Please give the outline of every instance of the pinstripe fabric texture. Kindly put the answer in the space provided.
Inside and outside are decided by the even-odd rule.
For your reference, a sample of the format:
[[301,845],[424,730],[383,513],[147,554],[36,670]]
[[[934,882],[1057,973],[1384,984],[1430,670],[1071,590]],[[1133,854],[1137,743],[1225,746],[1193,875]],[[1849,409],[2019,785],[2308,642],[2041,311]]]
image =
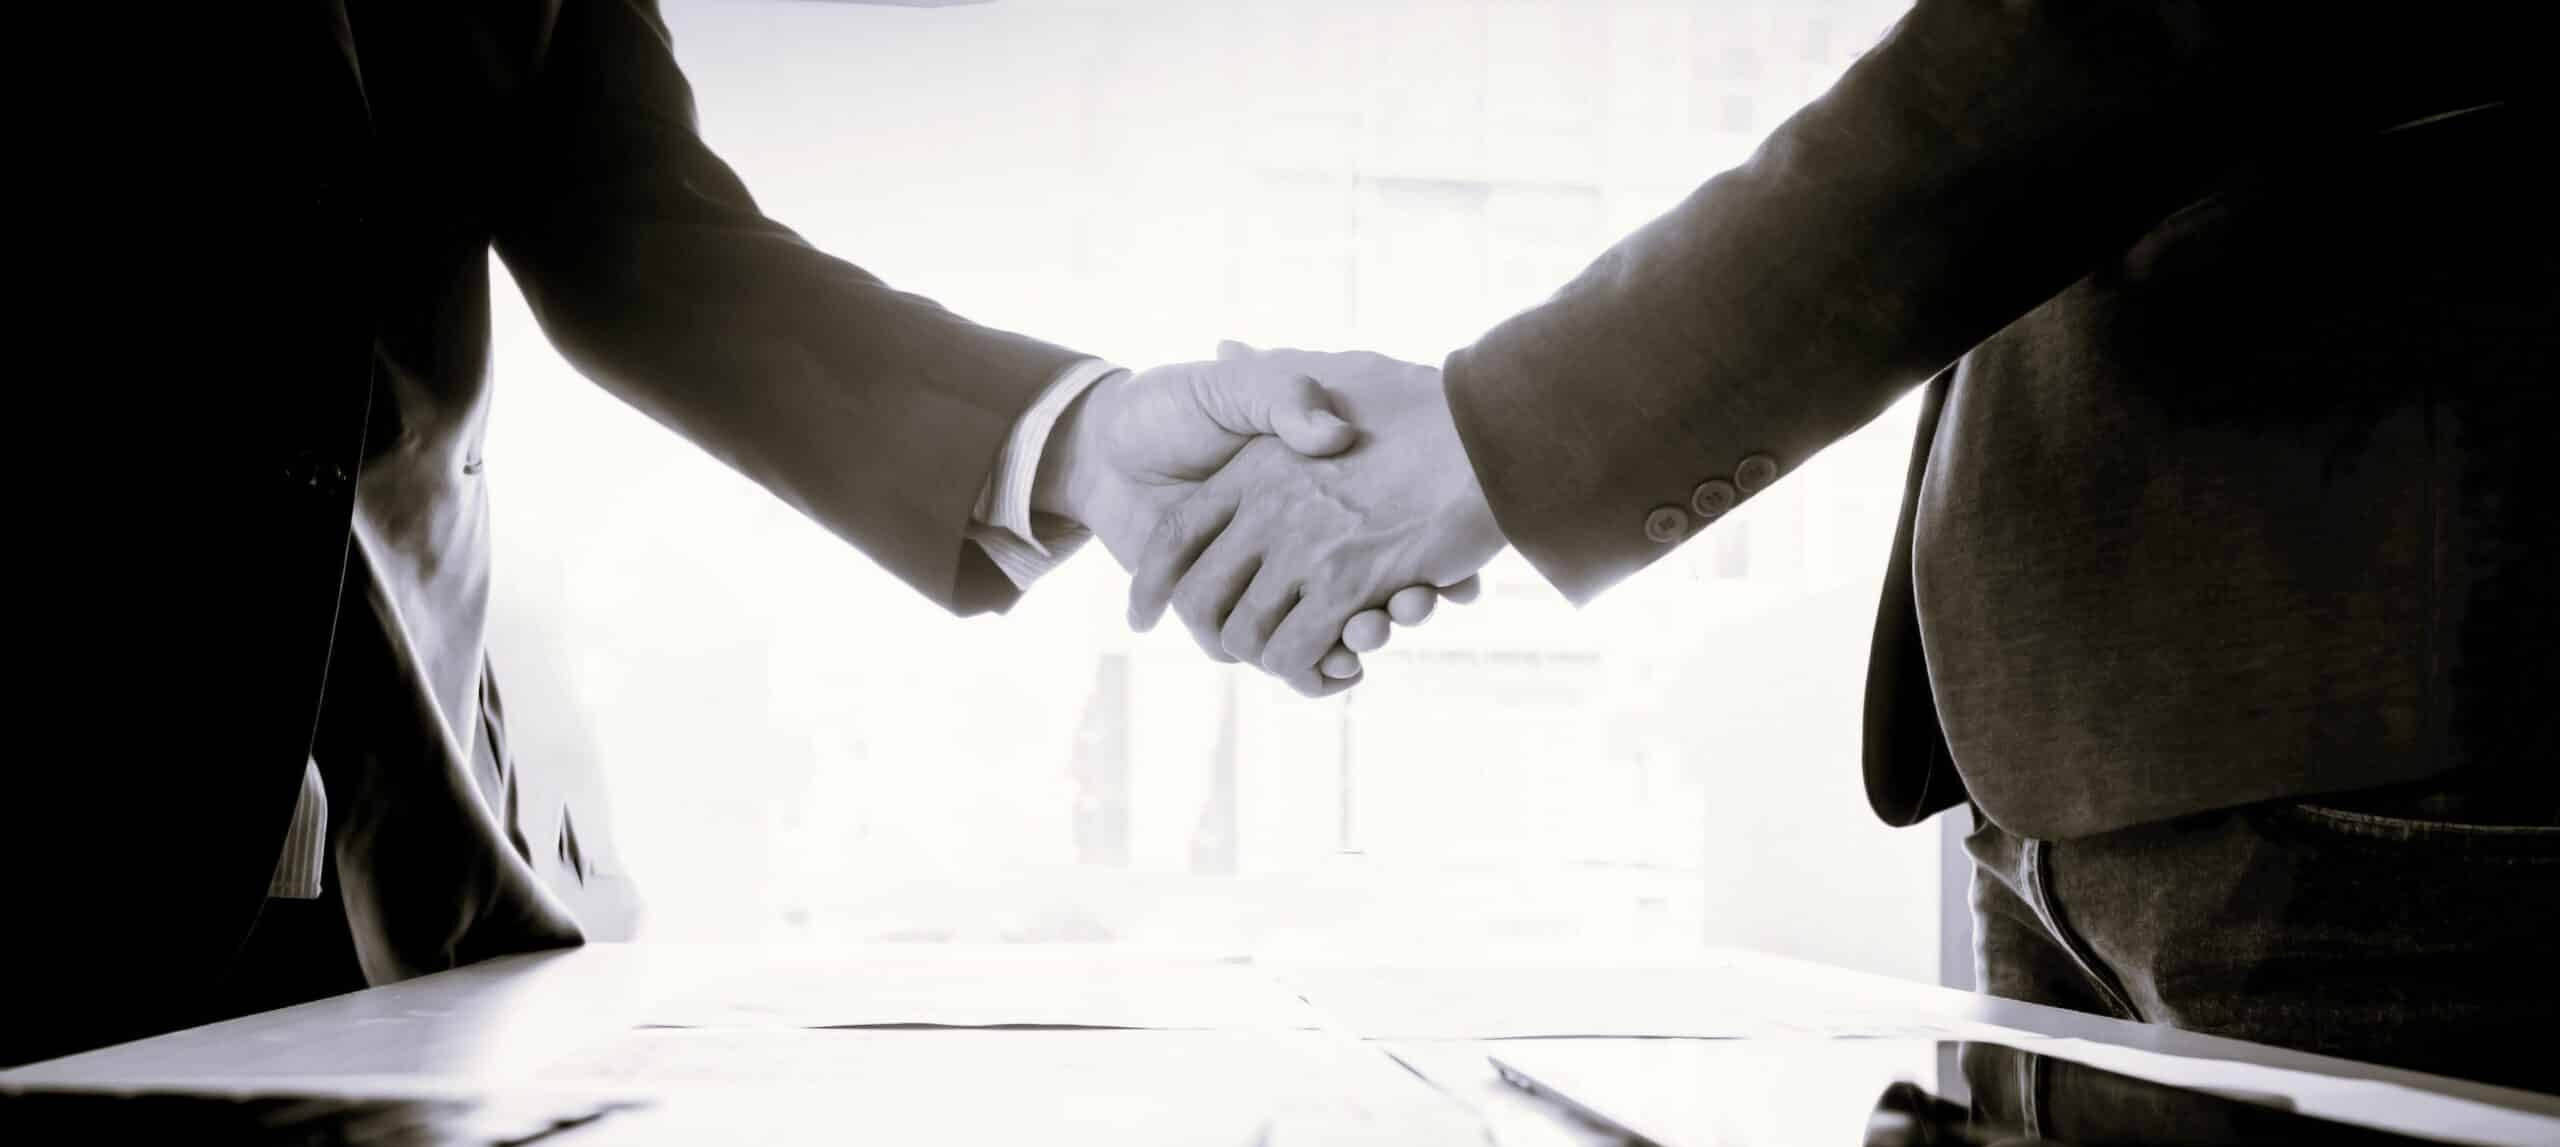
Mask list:
[[328,811],[326,794],[316,763],[307,759],[296,807],[268,890],[269,898],[311,900],[320,896]]

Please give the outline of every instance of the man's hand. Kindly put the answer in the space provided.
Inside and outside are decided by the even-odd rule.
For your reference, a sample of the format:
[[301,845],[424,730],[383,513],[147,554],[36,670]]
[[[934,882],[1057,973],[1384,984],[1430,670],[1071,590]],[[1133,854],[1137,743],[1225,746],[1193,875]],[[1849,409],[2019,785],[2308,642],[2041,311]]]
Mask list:
[[1436,370],[1371,354],[1277,351],[1244,356],[1278,373],[1323,379],[1369,439],[1354,451],[1302,458],[1274,443],[1249,443],[1190,499],[1163,515],[1134,567],[1131,624],[1148,629],[1171,604],[1206,648],[1256,663],[1310,696],[1334,691],[1318,662],[1385,637],[1384,618],[1366,617],[1410,587],[1446,586],[1471,596],[1474,574],[1505,545],[1456,433]]
[[[1124,568],[1133,568],[1160,519],[1257,438],[1270,437],[1287,453],[1319,458],[1349,449],[1360,437],[1316,380],[1281,363],[1248,356],[1237,344],[1225,344],[1219,360],[1171,365],[1106,379],[1076,399],[1052,430],[1032,490],[1032,510],[1073,520],[1090,530]],[[1352,620],[1324,660],[1326,674],[1344,688],[1361,673],[1357,653],[1376,650],[1385,643],[1390,613],[1374,611]],[[1412,586],[1393,600],[1393,620],[1414,625],[1430,613],[1440,593],[1429,586]],[[1203,648],[1221,662],[1236,660],[1213,642]],[[1461,601],[1472,596],[1472,585],[1450,593]]]
[[1060,418],[1041,457],[1032,492],[1032,510],[1065,517],[1089,528],[1125,569],[1133,566],[1158,518],[1257,436],[1275,436],[1292,451],[1312,457],[1337,454],[1357,442],[1357,433],[1335,410],[1326,392],[1311,378],[1227,360],[1166,365],[1135,374],[1115,374],[1082,394]]

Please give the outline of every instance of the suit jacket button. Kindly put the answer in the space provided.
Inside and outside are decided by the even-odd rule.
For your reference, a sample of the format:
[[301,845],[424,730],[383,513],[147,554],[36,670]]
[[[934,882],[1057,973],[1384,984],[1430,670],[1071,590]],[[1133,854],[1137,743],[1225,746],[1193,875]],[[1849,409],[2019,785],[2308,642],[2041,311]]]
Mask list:
[[1678,506],[1665,505],[1654,508],[1645,519],[1645,531],[1648,538],[1657,543],[1671,543],[1679,540],[1686,535],[1689,523],[1689,514]]
[[1739,497],[1734,483],[1721,479],[1711,479],[1699,484],[1693,491],[1690,501],[1690,507],[1702,521],[1712,521],[1733,508]]
[[1775,461],[1766,454],[1754,454],[1742,459],[1735,472],[1734,483],[1743,494],[1755,493],[1771,485],[1778,476],[1778,467]]

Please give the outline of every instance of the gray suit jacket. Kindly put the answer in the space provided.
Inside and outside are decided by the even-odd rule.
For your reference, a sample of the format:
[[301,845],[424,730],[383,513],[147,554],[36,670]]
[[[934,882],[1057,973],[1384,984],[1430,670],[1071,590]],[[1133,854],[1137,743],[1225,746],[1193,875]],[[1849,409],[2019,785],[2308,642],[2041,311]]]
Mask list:
[[2560,677],[2560,543],[2529,479],[2559,411],[2552,386],[2560,356],[2560,187],[2539,157],[2551,135],[2539,6],[2437,5],[2420,21],[2328,6],[1923,1],[1828,93],[1777,130],[1750,160],[1615,247],[1546,304],[1506,322],[1446,363],[1452,410],[1500,522],[1521,552],[1576,601],[1654,560],[1760,485],[1750,457],[1790,469],[1933,377],[1870,671],[1868,789],[1880,816],[1907,824],[1966,798],[2012,832],[2058,838],[2275,797],[2387,785],[2466,769],[2551,772],[2560,730],[2545,696]]

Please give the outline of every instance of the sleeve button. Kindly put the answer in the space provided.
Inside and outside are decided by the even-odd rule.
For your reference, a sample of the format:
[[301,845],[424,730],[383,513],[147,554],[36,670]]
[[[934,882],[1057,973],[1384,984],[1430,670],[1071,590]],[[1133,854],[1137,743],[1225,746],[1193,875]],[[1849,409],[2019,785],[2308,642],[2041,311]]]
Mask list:
[[1657,543],[1666,544],[1680,540],[1688,532],[1689,514],[1679,506],[1665,505],[1654,508],[1647,516],[1644,524],[1647,537]]
[[1748,494],[1755,493],[1773,483],[1778,475],[1778,466],[1772,458],[1764,454],[1753,454],[1743,459],[1736,468],[1734,481],[1741,493]]
[[1734,484],[1723,479],[1711,479],[1701,483],[1694,489],[1690,501],[1690,508],[1703,521],[1712,521],[1732,509],[1738,499],[1738,493]]

